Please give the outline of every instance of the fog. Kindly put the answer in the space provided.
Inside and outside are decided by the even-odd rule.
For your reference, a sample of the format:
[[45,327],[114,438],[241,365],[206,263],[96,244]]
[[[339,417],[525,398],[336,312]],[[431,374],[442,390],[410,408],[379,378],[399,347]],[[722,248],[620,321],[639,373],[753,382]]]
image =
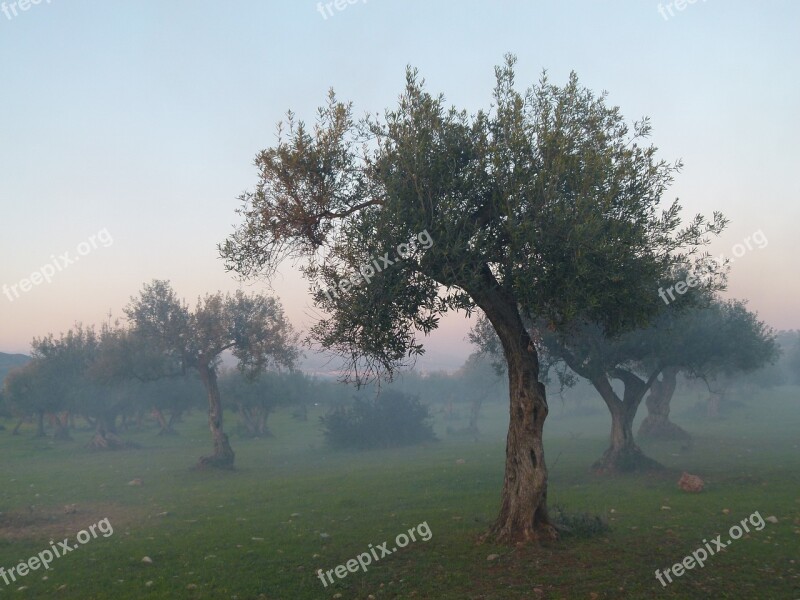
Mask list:
[[799,8],[787,3],[641,2],[499,3],[374,0],[295,3],[138,2],[132,5],[20,0],[0,3],[0,50],[5,58],[0,103],[0,252],[0,599],[498,599],[800,598],[800,318],[798,314],[796,140],[800,134]]

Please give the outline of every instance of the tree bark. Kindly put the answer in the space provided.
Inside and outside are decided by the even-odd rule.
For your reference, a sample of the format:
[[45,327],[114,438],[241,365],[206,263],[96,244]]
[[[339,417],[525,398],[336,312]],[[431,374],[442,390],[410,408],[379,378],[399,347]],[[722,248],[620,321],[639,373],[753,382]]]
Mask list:
[[687,432],[669,419],[670,403],[676,389],[678,368],[670,367],[663,370],[661,380],[655,381],[646,400],[648,414],[641,424],[638,433],[640,437],[644,438],[664,440],[686,440],[692,438]]
[[202,359],[198,365],[201,380],[208,394],[209,410],[208,415],[214,450],[213,455],[201,457],[198,464],[199,468],[212,467],[227,469],[233,469],[235,454],[229,443],[228,437],[223,430],[223,414],[215,367],[211,366],[209,361]]
[[542,439],[543,426],[548,412],[544,385],[538,381],[539,363],[535,346],[523,324],[513,299],[503,298],[501,290],[494,293],[478,294],[473,295],[494,327],[501,341],[508,368],[510,403],[510,420],[507,440],[505,470],[500,512],[487,536],[501,543],[513,543],[557,539],[557,532],[550,520],[547,509],[547,490],[548,476]]
[[70,412],[65,412],[60,415],[55,413],[54,425],[55,429],[54,436],[55,439],[63,441],[68,441],[72,439],[69,432],[69,424]]
[[134,444],[127,443],[117,436],[115,427],[116,415],[98,415],[96,422],[95,434],[88,446],[91,448],[105,450],[116,450],[123,449],[134,446]]
[[707,417],[710,419],[720,419],[720,406],[721,402],[724,397],[724,392],[716,391],[712,391],[707,401]]
[[37,429],[35,437],[45,437],[46,435],[44,427],[44,416],[45,414],[43,410],[39,410],[37,413]]
[[476,436],[479,434],[478,421],[482,404],[485,398],[483,394],[481,394],[472,401],[470,408],[470,413],[468,431]]
[[158,408],[154,408],[152,412],[153,415],[156,419],[159,424],[160,429],[158,434],[156,434],[160,436],[165,435],[176,435],[176,431],[172,427],[174,419],[174,412],[168,422],[164,416],[162,411]]
[[616,375],[624,383],[624,392],[622,400],[614,391],[606,375],[592,378],[592,383],[608,406],[612,419],[612,424],[609,447],[600,459],[593,464],[592,471],[599,474],[655,470],[664,468],[659,463],[645,456],[634,440],[633,423],[637,410],[649,386],[634,375],[623,371],[618,371]]

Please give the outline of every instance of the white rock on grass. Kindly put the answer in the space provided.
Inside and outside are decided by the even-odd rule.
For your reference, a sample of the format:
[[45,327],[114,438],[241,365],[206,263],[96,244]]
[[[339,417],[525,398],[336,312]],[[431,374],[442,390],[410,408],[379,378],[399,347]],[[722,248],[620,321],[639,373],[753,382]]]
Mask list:
[[148,556],[146,556],[142,558],[141,562],[147,564],[153,564],[153,560]]
[[771,523],[776,524],[778,523],[778,520],[776,516],[772,515],[765,518],[765,520]]

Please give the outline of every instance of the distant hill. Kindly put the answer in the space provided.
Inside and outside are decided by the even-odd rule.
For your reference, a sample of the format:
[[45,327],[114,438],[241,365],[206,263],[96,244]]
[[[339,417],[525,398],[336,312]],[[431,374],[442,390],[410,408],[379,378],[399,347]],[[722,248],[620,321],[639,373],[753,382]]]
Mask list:
[[0,387],[8,372],[14,368],[26,364],[30,359],[30,357],[22,354],[9,354],[0,352]]

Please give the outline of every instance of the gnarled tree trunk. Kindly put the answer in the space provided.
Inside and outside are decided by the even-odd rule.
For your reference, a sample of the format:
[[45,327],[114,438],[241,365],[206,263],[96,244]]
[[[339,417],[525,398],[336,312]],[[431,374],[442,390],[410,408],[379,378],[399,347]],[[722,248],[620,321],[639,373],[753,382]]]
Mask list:
[[198,464],[199,468],[214,467],[228,469],[233,469],[235,454],[229,443],[228,437],[223,430],[223,414],[215,367],[211,366],[209,361],[203,360],[197,365],[201,380],[207,392],[209,407],[209,426],[212,436],[214,451],[213,455],[201,457]]
[[133,446],[119,438],[116,432],[116,415],[98,415],[96,421],[95,435],[89,443],[88,446],[92,448],[106,450],[115,450],[124,449]]
[[670,367],[664,369],[660,380],[655,381],[646,400],[648,414],[641,424],[638,433],[640,437],[663,440],[685,440],[691,437],[688,433],[669,419],[670,403],[676,388],[678,368]]
[[158,408],[153,408],[152,414],[156,419],[159,424],[160,429],[158,435],[177,435],[177,432],[174,430],[173,425],[175,418],[175,413],[173,412],[168,422],[166,418],[165,418],[162,411]]
[[619,372],[618,376],[623,382],[625,387],[622,400],[614,391],[606,376],[593,377],[592,383],[608,406],[612,419],[612,424],[609,447],[600,459],[593,464],[592,471],[601,474],[624,472],[657,470],[664,467],[658,462],[645,456],[634,440],[633,423],[637,410],[648,386],[636,376],[626,372]]
[[481,392],[472,402],[470,408],[469,424],[467,430],[470,434],[474,435],[477,441],[479,433],[478,422],[482,405],[485,399],[485,395]]
[[70,412],[64,412],[61,414],[55,414],[53,423],[55,428],[54,434],[54,438],[58,440],[67,441],[72,439],[69,432],[70,416]]
[[707,417],[710,419],[720,419],[720,406],[724,396],[724,391],[712,391],[707,401]]
[[538,381],[539,371],[538,356],[533,342],[525,328],[513,300],[500,298],[501,292],[479,296],[479,303],[494,327],[501,341],[508,368],[510,403],[510,421],[507,439],[505,471],[500,513],[487,535],[502,543],[510,543],[557,539],[557,533],[549,518],[547,508],[547,492],[548,476],[542,439],[543,427],[548,411],[544,385]]
[[45,414],[43,410],[39,410],[37,413],[37,429],[35,437],[44,437],[46,436],[44,424],[44,418]]

